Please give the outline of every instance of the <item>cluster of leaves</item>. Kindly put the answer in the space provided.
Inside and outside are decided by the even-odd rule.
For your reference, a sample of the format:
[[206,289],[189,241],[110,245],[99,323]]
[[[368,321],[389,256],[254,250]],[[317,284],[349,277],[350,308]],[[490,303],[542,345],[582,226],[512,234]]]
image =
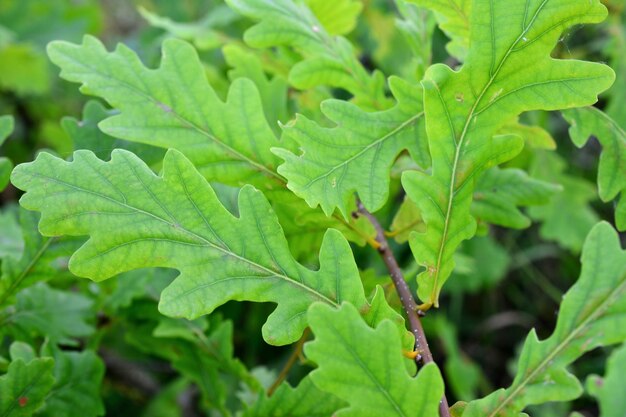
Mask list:
[[[239,0],[138,4],[138,12],[149,25],[129,39],[142,56],[121,42],[112,50],[90,34],[75,40],[75,33],[99,33],[102,9],[87,1],[84,13],[61,1],[39,11],[34,0],[0,5],[0,62],[0,86],[9,103],[0,119],[0,146],[16,127],[0,160],[0,185],[10,202],[20,193],[20,207],[6,202],[0,214],[0,373],[0,416],[98,416],[107,413],[172,417],[202,414],[229,416],[397,416],[516,417],[530,410],[537,415],[567,415],[584,391],[575,363],[585,352],[626,342],[626,252],[620,247],[619,231],[626,230],[626,147],[624,104],[626,11],[620,1],[578,0],[397,0],[389,2],[346,0]],[[464,297],[492,288],[514,269],[526,270],[560,306],[553,333],[541,339],[533,328],[519,350],[517,366],[507,387],[493,391],[488,374],[464,352],[454,318]],[[80,93],[98,98],[85,103],[81,120],[46,121],[44,138],[30,133],[34,109],[51,86],[43,44],[47,44],[47,55],[65,81],[80,84]],[[624,415],[619,376],[626,363],[623,348],[617,348],[608,360],[604,377],[588,376],[587,393],[597,398],[602,417]],[[446,362],[431,362],[401,313],[410,301],[395,295],[387,275],[406,281],[422,312],[442,306],[421,319],[429,336],[438,341]],[[554,150],[564,119],[574,146],[583,147],[593,135],[600,145],[596,184],[573,172],[568,160]],[[544,258],[555,251],[581,257],[580,277],[562,297],[559,288],[536,274],[531,255]],[[595,32],[569,46],[564,39],[573,26],[602,23],[615,34],[599,51],[619,73],[588,58]],[[256,331],[268,346],[296,345],[281,374],[277,373],[283,358],[260,364]],[[551,244],[532,253],[516,250],[508,228],[537,234]],[[71,112],[78,101],[73,99],[40,117],[47,120]],[[299,356],[302,362],[295,385],[283,380]],[[24,164],[30,144],[48,148]],[[377,260],[376,250],[401,262],[404,274],[393,269],[394,259]],[[388,222],[391,251],[375,217]],[[565,404],[559,411],[535,406],[552,402]],[[51,19],[51,23],[17,17],[30,15]],[[448,409],[444,394],[458,401]],[[167,370],[145,371],[165,362]],[[603,92],[603,106],[591,108]]]

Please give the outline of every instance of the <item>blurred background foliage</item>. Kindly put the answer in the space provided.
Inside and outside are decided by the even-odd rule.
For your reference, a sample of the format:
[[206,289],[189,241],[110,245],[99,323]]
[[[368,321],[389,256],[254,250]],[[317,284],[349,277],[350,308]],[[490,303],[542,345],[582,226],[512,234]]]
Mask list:
[[[55,357],[57,365],[72,360],[80,369],[63,368],[68,380],[81,380],[83,373],[93,380],[96,391],[83,390],[87,409],[81,416],[106,414],[113,416],[162,416],[227,415],[240,404],[254,400],[260,384],[269,387],[294,349],[268,346],[262,341],[260,327],[273,305],[229,303],[210,316],[191,322],[162,317],[156,307],[160,291],[173,279],[172,270],[136,271],[97,285],[71,276],[67,270],[67,257],[83,240],[74,238],[41,238],[36,231],[36,216],[17,208],[18,191],[9,184],[0,195],[0,255],[3,278],[21,265],[26,283],[49,282],[6,289],[0,296],[0,373],[6,371],[10,358],[38,355]],[[326,124],[318,104],[329,97],[350,98],[346,91],[323,86],[300,91],[288,83],[289,68],[301,58],[291,49],[253,50],[242,42],[242,33],[251,23],[218,0],[1,0],[0,5],[0,115],[13,115],[14,130],[0,146],[0,188],[5,186],[10,165],[30,161],[42,148],[67,158],[76,149],[90,149],[105,159],[116,146],[132,150],[157,170],[164,151],[111,138],[98,130],[97,123],[113,112],[104,103],[82,96],[74,85],[61,80],[46,56],[46,43],[58,39],[79,42],[84,34],[96,35],[111,49],[120,41],[134,49],[148,66],[158,65],[162,40],[174,36],[190,41],[198,50],[211,83],[223,98],[231,80],[245,75],[270,92],[262,97],[283,96],[284,100],[265,100],[267,119],[286,123],[298,112]],[[563,187],[547,204],[527,210],[534,223],[521,231],[483,225],[481,235],[463,244],[454,275],[444,291],[441,310],[430,313],[425,322],[434,354],[445,373],[450,402],[473,399],[511,381],[510,365],[529,328],[536,327],[540,338],[550,333],[563,292],[572,285],[580,270],[579,255],[584,237],[599,219],[613,220],[613,207],[598,200],[596,177],[600,145],[593,139],[580,150],[570,142],[565,121],[557,113],[533,112],[522,117],[545,130],[532,132],[530,146],[507,166],[525,168],[535,177]],[[447,36],[435,27],[432,15],[402,0],[363,0],[357,17],[327,30],[349,37],[364,67],[418,82],[429,63],[459,64],[446,52]],[[601,25],[577,27],[563,35],[553,56],[607,62],[618,72],[615,86],[603,95],[598,105],[626,129],[626,8],[623,0],[607,0],[611,17]],[[383,284],[391,304],[399,306],[383,265],[370,249],[354,246],[367,290]],[[399,185],[399,174],[409,162],[402,158],[397,163],[391,200],[377,216],[396,233],[397,242],[406,241],[402,216],[394,213],[404,198]],[[607,351],[594,351],[576,365],[576,375],[603,374]],[[407,245],[393,247],[408,278],[418,270]],[[566,404],[539,406],[532,415],[538,417],[564,417],[571,411]],[[598,415],[590,396],[584,396],[572,406],[587,416]],[[73,401],[64,399],[58,409],[48,406],[36,415],[65,416]],[[233,206],[236,189],[218,185],[221,199]],[[294,383],[310,369],[303,362],[291,371],[289,380]],[[303,262],[311,262],[309,250],[298,251],[298,244],[291,245]],[[324,8],[324,1],[309,0],[311,9]],[[45,258],[29,263],[45,247]],[[102,399],[96,393],[100,379]],[[411,212],[410,202],[401,209]]]

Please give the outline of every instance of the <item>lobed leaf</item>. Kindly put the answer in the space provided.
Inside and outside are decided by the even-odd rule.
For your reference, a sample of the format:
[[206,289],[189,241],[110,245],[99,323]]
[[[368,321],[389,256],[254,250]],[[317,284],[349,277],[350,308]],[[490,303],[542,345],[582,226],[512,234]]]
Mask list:
[[579,254],[585,239],[592,227],[600,220],[598,216],[590,205],[591,201],[595,200],[596,190],[592,183],[583,178],[566,174],[567,162],[556,153],[548,152],[535,152],[531,163],[530,170],[533,177],[546,181],[552,182],[556,185],[562,187],[563,191],[553,196],[548,204],[529,208],[529,215],[535,220],[541,221],[540,234],[543,239],[555,241],[561,246]]
[[470,23],[472,8],[472,0],[408,0],[408,1],[433,11],[439,27],[450,38],[450,42],[445,46],[450,54],[462,62],[465,60],[470,46]]
[[[118,110],[119,114],[107,114],[95,105],[87,105],[85,116],[98,120],[99,131],[92,123],[82,127],[90,131],[80,131],[72,126],[75,122],[66,119],[64,126],[78,143],[92,148],[101,156],[103,149],[94,143],[106,136],[100,132],[137,143],[130,146],[114,141],[113,145],[135,151],[145,160],[151,161],[160,154],[144,144],[166,149],[177,149],[190,159],[206,179],[233,186],[251,184],[266,190],[285,190],[286,180],[276,172],[280,159],[271,153],[270,148],[289,145],[279,141],[268,124],[261,102],[275,100],[267,95],[283,91],[280,83],[268,91],[257,69],[247,71],[255,74],[254,82],[262,88],[263,99],[251,80],[237,76],[241,69],[232,74],[234,78],[226,103],[222,102],[207,81],[202,65],[194,48],[182,41],[171,39],[163,43],[163,58],[160,68],[153,70],[144,67],[134,52],[122,45],[110,54],[96,38],[85,36],[82,46],[62,42],[52,42],[48,48],[51,59],[62,68],[61,76],[69,80],[82,83],[83,92],[101,97]],[[362,245],[371,232],[352,221],[333,219],[332,226],[346,232],[346,236]],[[300,199],[289,193],[273,193],[280,196],[280,201],[272,199],[273,204]],[[309,239],[320,241],[323,234],[315,229]],[[111,145],[111,138],[102,142],[106,149]],[[232,59],[232,50],[227,55]]]
[[100,393],[101,385],[105,370],[104,364],[97,354],[89,350],[78,352],[67,352],[54,348],[49,352],[54,359],[54,374],[55,382],[46,399],[44,407],[35,415],[39,417],[72,417],[76,416],[89,417],[104,415],[104,407]]
[[[238,400],[235,395],[237,386],[245,387],[251,391],[258,392],[261,388],[259,382],[252,376],[241,362],[234,357],[233,338],[233,322],[223,321],[217,316],[212,316],[210,323],[206,316],[193,321],[163,317],[152,302],[144,302],[141,308],[130,311],[127,320],[131,323],[126,340],[145,354],[152,355],[164,359],[186,379],[193,382],[199,390],[204,403],[224,414],[229,415],[227,403]],[[211,332],[206,334],[209,327]]]
[[362,308],[366,303],[357,269],[348,244],[338,231],[329,230],[322,245],[319,271],[309,270],[293,259],[280,226],[267,200],[250,186],[244,186],[239,195],[239,218],[235,217],[223,207],[212,188],[187,159],[179,151],[169,150],[164,160],[162,176],[155,176],[141,160],[127,151],[115,150],[109,163],[99,160],[89,151],[76,151],[73,162],[69,163],[42,152],[33,163],[19,165],[14,171],[12,180],[17,187],[26,191],[20,202],[25,208],[41,211],[40,231],[46,235],[91,235],[90,239],[70,258],[69,267],[74,274],[98,281],[132,269],[158,266],[178,269],[181,273],[162,295],[160,309],[164,314],[192,319],[211,312],[229,300],[243,300],[278,303],[263,327],[264,338],[271,344],[286,344],[297,340],[307,324],[305,314],[310,303],[321,301],[337,307],[344,299]]
[[54,289],[41,283],[25,289],[16,295],[15,313],[8,317],[8,321],[21,331],[29,335],[39,335],[48,338],[51,342],[69,345],[77,344],[72,338],[84,337],[93,334],[94,328],[87,321],[92,312],[93,301],[83,295]]
[[421,216],[420,211],[416,204],[411,200],[409,198],[405,197],[395,214],[390,227],[390,235],[399,243],[404,243],[408,241],[412,231],[425,232],[425,226]]
[[175,37],[192,42],[198,49],[205,50],[212,49],[220,47],[223,42],[223,35],[216,30],[218,28],[223,28],[233,23],[237,16],[228,8],[224,5],[218,5],[197,22],[176,22],[169,18],[151,12],[140,6],[138,8],[139,13],[151,26],[162,29]]
[[28,417],[41,408],[55,381],[53,373],[54,360],[50,358],[32,359],[27,363],[22,359],[17,359],[12,361],[9,366],[8,371],[5,375],[0,376],[0,415],[4,417]]
[[413,235],[411,246],[417,260],[425,269],[418,277],[418,294],[424,303],[422,309],[438,304],[439,293],[454,267],[452,256],[459,243],[475,234],[476,224],[470,210],[475,180],[485,169],[509,160],[521,150],[521,138],[508,135],[496,135],[504,125],[523,112],[533,110],[552,110],[588,105],[596,102],[598,94],[610,86],[616,76],[609,67],[596,63],[553,59],[550,54],[562,31],[572,25],[602,21],[608,12],[598,0],[515,0],[504,2],[478,0],[473,2],[470,24],[470,47],[464,66],[457,72],[442,64],[433,65],[427,72],[424,80],[426,125],[432,162],[432,174],[408,172],[403,175],[403,183],[408,194],[419,206],[427,227],[426,233]]
[[621,249],[618,235],[608,223],[602,222],[594,227],[586,240],[582,255],[582,269],[579,280],[563,297],[555,330],[549,338],[539,342],[536,332],[532,330],[526,339],[519,358],[517,371],[512,385],[506,389],[501,389],[482,399],[470,402],[462,413],[462,417],[494,417],[517,416],[526,406],[553,401],[567,401],[577,398],[582,392],[581,384],[575,376],[568,372],[567,367],[585,353],[598,347],[624,342],[626,338],[626,251]]
[[311,207],[320,206],[328,216],[337,208],[345,218],[349,218],[349,207],[353,205],[355,191],[367,209],[377,211],[388,200],[391,166],[401,151],[408,149],[419,165],[427,167],[430,163],[426,146],[421,88],[397,78],[390,78],[390,86],[398,102],[392,109],[371,113],[365,112],[353,104],[337,100],[328,100],[322,103],[322,111],[336,126],[332,128],[325,128],[303,116],[298,116],[296,120],[284,127],[284,137],[299,144],[302,151],[300,155],[275,147],[272,151],[286,161],[278,167],[278,172],[288,179],[288,187],[297,195],[305,199]]
[[223,46],[222,51],[227,64],[233,68],[228,71],[228,77],[232,80],[239,78],[246,78],[253,81],[259,92],[268,125],[272,128],[277,136],[280,136],[280,122],[286,122],[290,116],[288,110],[288,85],[286,80],[280,76],[275,76],[270,80],[266,75],[263,68],[261,59],[255,53],[245,50],[243,47],[232,44]]
[[15,259],[10,256],[2,260],[0,279],[0,308],[12,303],[16,294],[23,289],[29,287],[38,282],[47,281],[62,274],[62,270],[55,265],[54,261],[63,256],[68,256],[78,247],[76,239],[61,239],[54,237],[42,237],[37,228],[38,216],[25,210],[19,210],[19,221],[23,237],[24,246],[21,258]]
[[[519,208],[525,206],[542,206],[550,202],[554,194],[562,189],[559,185],[533,178],[523,171],[518,169],[501,169],[496,166],[483,172],[476,182],[471,209],[471,214],[480,222],[518,229],[530,226],[530,219]],[[392,235],[400,244],[409,240],[411,232],[424,233],[426,229],[418,205],[409,198],[405,198],[394,218],[391,228]]]
[[83,107],[81,121],[72,117],[64,117],[61,121],[61,126],[73,142],[73,150],[87,149],[92,151],[101,159],[109,159],[112,150],[119,148],[129,150],[138,156],[143,160],[150,165],[160,163],[165,153],[165,149],[146,145],[142,143],[130,142],[125,140],[117,139],[101,131],[98,124],[102,121],[117,114],[117,111],[108,109],[100,102],[95,100],[89,100]]
[[[314,12],[326,11],[327,6],[321,7],[322,2],[315,0],[309,0],[310,7],[301,0],[274,0],[270,3],[263,0],[226,0],[227,4],[236,11],[259,22],[244,33],[244,41],[252,47],[265,48],[286,45],[294,48],[304,56],[303,60],[294,65],[290,71],[289,80],[291,84],[300,89],[307,89],[322,85],[342,88],[353,94],[357,103],[371,109],[383,109],[388,107],[390,103],[384,93],[385,82],[384,77],[378,70],[370,74],[355,56],[354,48],[347,39],[331,34],[337,31],[336,25],[330,20],[326,12],[317,16]],[[340,0],[340,4],[348,3],[347,9],[356,10],[353,2]],[[338,4],[334,1],[333,8]],[[344,30],[346,25],[342,23]]]
[[334,414],[339,417],[344,416],[374,417],[379,416],[434,416],[438,414],[439,403],[443,395],[443,382],[436,365],[430,364],[421,369],[416,378],[411,377],[403,367],[402,346],[397,328],[390,320],[382,320],[375,328],[371,328],[361,317],[353,305],[345,303],[338,309],[328,308],[320,303],[315,303],[308,312],[311,329],[315,335],[315,340],[304,345],[306,356],[319,365],[309,376],[317,387],[346,401],[349,405]]
[[472,215],[479,221],[483,221],[492,224],[512,228],[521,229],[530,226],[531,222],[519,209],[520,206],[540,206],[546,204],[556,192],[561,191],[560,187],[547,182],[532,178],[524,171],[517,169],[502,169],[495,167],[484,172],[476,182],[476,187],[471,208]]
[[58,41],[53,42],[47,47],[51,61],[62,68],[61,77],[70,81],[82,83],[81,91],[104,99],[121,113],[103,120],[98,125],[103,132],[114,137],[164,148],[175,148],[187,155],[205,177],[238,186],[248,183],[260,187],[270,187],[273,181],[281,181],[275,172],[278,160],[269,149],[280,144],[265,119],[258,91],[251,81],[239,78],[232,83],[226,102],[222,101],[207,81],[203,67],[194,48],[184,41],[169,39],[163,43],[163,57],[160,67],[155,70],[147,69],[132,50],[121,44],[110,54],[95,37],[85,36],[81,45]]
[[597,137],[603,149],[600,159],[598,175],[598,186],[600,198],[605,202],[613,200],[620,194],[620,198],[616,208],[616,225],[619,230],[626,231],[626,183],[626,132],[612,119],[600,110],[591,107],[572,109],[561,112],[570,125],[569,133],[576,146],[582,147],[592,135]]
[[344,406],[343,402],[332,395],[322,391],[315,386],[309,377],[305,377],[295,388],[286,383],[281,384],[271,397],[261,394],[258,401],[244,414],[247,417],[327,417],[331,415],[336,411]]

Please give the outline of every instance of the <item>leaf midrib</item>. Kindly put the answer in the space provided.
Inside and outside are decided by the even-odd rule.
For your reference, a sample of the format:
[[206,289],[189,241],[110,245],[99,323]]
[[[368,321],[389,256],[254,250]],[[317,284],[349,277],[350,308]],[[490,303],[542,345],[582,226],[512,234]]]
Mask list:
[[[181,122],[197,131],[197,132],[206,137],[212,142],[223,148],[234,157],[251,165],[256,170],[265,174],[281,183],[285,182],[284,178],[264,165],[249,158],[224,142],[206,130],[197,125],[181,115],[173,107],[169,106],[169,112]],[[63,54],[64,58],[68,59],[76,65],[83,67],[92,73],[99,74],[104,78],[113,80],[118,83],[135,92],[151,103],[160,108],[163,103],[138,87],[123,80],[112,76],[108,73],[101,71],[74,58],[68,54]],[[80,79],[75,79],[71,81],[77,81],[84,85],[88,85]],[[112,103],[101,94],[97,95]],[[76,71],[63,70],[71,73]],[[112,118],[110,116],[107,120]]]
[[[538,8],[528,25],[511,45],[505,54],[491,77],[482,90],[467,116],[464,127],[458,142],[455,147],[455,156],[452,168],[451,178],[448,197],[448,204],[444,221],[444,228],[438,255],[432,292],[429,302],[436,303],[441,266],[444,250],[447,244],[447,237],[453,208],[453,204],[455,197],[456,179],[456,175],[461,153],[470,123],[474,116],[477,108],[489,88],[495,81],[504,64],[515,47],[530,29],[537,17],[549,0],[544,0]],[[444,106],[447,112],[447,106],[444,101]],[[491,47],[495,49],[495,45]]]
[[[16,408],[20,398],[26,397],[29,392],[36,387],[37,384],[43,377],[44,379],[45,373],[50,370],[44,366],[41,370],[21,392],[16,396],[14,401],[11,401],[10,405],[6,412],[2,417],[6,417],[10,416],[12,411]],[[28,364],[24,361],[24,367],[28,369]]]
[[523,388],[531,382],[533,378],[542,371],[553,361],[555,357],[568,347],[569,343],[579,335],[587,326],[591,322],[603,315],[606,311],[626,289],[626,273],[620,278],[621,284],[608,295],[605,301],[600,304],[593,313],[588,316],[582,323],[571,332],[569,336],[562,341],[549,355],[545,357],[529,375],[521,381],[517,387],[507,396],[498,403],[498,407],[488,415],[494,417],[523,390]]
[[326,172],[312,179],[302,187],[306,190],[311,187],[316,182],[327,177],[339,169],[347,165],[357,159],[374,147],[393,137],[407,127],[424,115],[423,111],[412,116],[381,137],[372,142],[346,160],[332,167]]
[[5,302],[14,291],[18,288],[21,283],[28,275],[32,269],[44,254],[52,243],[57,239],[55,237],[51,237],[43,244],[35,254],[31,260],[27,265],[21,272],[17,278],[13,281],[9,287],[0,298],[0,307]]
[[[336,307],[340,305],[323,294],[286,275],[282,274],[241,256],[231,251],[221,247],[179,224],[172,223],[154,214],[137,207],[121,202],[103,194],[68,183],[59,179],[36,173],[31,173],[30,175],[61,184],[63,186],[69,187],[81,192],[87,193],[106,200],[123,207],[151,217],[158,221],[166,224],[172,227],[176,225],[177,229],[204,243],[204,245],[250,265],[255,268],[270,275],[283,279],[289,283],[302,289],[312,294],[323,301]],[[158,178],[163,181],[163,177],[155,177]],[[114,250],[114,247],[109,250]]]
[[[219,146],[223,147],[225,150],[238,159],[253,166],[259,171],[265,173],[278,182],[286,188],[287,181],[279,174],[259,163],[250,159],[200,127],[188,121],[170,107],[173,113],[178,119],[187,124]],[[129,88],[136,91],[145,98],[158,106],[160,102],[146,93],[122,80],[115,79]],[[365,235],[361,231],[350,223],[344,221],[342,217],[335,214],[332,217],[346,225],[349,228],[366,240],[370,237]],[[62,54],[65,58],[80,66],[97,73],[93,67],[87,65],[67,54]],[[80,79],[71,81],[79,82],[85,85]],[[108,73],[102,76],[108,77]]]
[[[330,326],[330,330],[340,339],[344,342],[344,346],[367,376],[376,386],[390,404],[401,417],[406,417],[400,405],[391,395],[389,391],[373,373],[359,355],[353,348],[352,344],[344,338],[340,331],[335,326]],[[387,372],[394,368],[385,368]],[[377,331],[382,328],[380,326],[375,329]]]

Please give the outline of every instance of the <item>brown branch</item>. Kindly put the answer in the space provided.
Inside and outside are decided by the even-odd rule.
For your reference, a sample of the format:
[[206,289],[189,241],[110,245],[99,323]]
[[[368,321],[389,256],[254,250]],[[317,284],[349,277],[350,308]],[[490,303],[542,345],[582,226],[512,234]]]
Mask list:
[[286,378],[290,370],[302,353],[303,345],[308,339],[310,331],[308,326],[304,331],[301,337],[297,343],[292,353],[279,374],[277,378],[267,392],[267,396],[271,396],[280,385]]
[[[401,270],[390,248],[383,229],[378,219],[367,210],[359,199],[357,199],[357,205],[358,213],[366,217],[374,227],[376,231],[376,240],[378,244],[377,250],[386,266],[406,314],[409,322],[411,331],[415,338],[415,348],[419,354],[416,358],[416,362],[426,364],[434,361],[419,317],[417,312],[418,307],[405,280]],[[445,393],[440,403],[439,411],[440,417],[450,417],[449,407]]]

